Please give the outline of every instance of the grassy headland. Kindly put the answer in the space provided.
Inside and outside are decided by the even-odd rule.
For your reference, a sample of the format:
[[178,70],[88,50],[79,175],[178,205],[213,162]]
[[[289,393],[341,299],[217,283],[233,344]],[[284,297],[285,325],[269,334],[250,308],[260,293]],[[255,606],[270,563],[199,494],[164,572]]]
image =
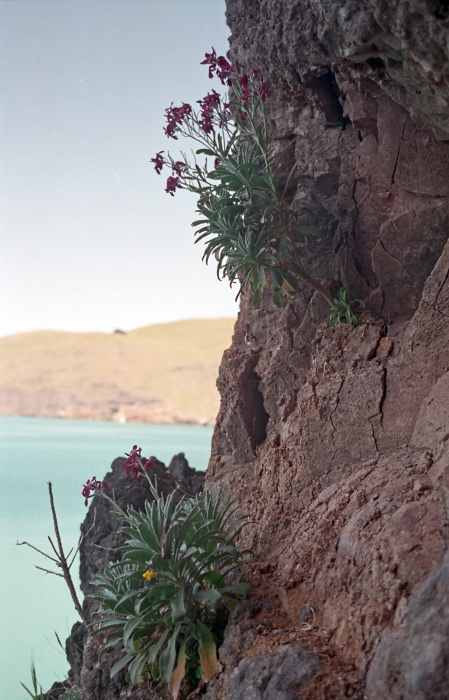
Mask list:
[[128,333],[76,333],[41,331],[16,335],[0,339],[0,415],[24,415],[170,423],[183,422],[214,423],[220,400],[215,385],[219,364],[224,350],[230,346],[235,319],[190,320],[144,327]]

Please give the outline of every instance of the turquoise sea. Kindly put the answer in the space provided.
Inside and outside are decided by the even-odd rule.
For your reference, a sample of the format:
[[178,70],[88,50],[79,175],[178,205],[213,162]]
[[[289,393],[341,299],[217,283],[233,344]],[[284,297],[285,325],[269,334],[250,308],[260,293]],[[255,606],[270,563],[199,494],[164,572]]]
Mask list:
[[[17,546],[16,542],[26,541],[47,553],[51,553],[48,535],[53,536],[47,482],[51,481],[65,551],[77,545],[80,526],[86,511],[81,494],[82,484],[94,475],[101,480],[114,459],[129,451],[134,444],[141,446],[143,455],[154,455],[167,464],[175,453],[184,452],[191,466],[204,471],[209,459],[212,428],[182,425],[124,424],[101,422],[15,417],[0,417],[1,471],[0,510],[1,525],[0,534],[0,574],[2,649],[0,657],[1,697],[11,700],[25,700],[28,696],[19,681],[31,688],[29,666],[34,657],[38,679],[46,691],[54,681],[65,679],[68,668],[64,653],[58,645],[56,634],[63,644],[77,618],[69,593],[62,578],[36,570],[35,565],[52,569],[52,563],[27,546]],[[74,571],[78,574],[78,561],[74,562]]]

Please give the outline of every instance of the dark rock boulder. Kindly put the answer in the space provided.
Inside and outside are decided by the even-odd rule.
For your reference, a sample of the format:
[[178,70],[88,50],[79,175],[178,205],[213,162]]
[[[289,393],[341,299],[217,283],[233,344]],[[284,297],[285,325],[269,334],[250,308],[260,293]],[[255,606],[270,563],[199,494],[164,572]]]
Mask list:
[[230,677],[226,696],[226,700],[296,700],[300,697],[299,692],[313,677],[320,670],[321,664],[317,655],[298,646],[292,645],[278,646],[274,656],[266,656],[260,655],[242,660]]

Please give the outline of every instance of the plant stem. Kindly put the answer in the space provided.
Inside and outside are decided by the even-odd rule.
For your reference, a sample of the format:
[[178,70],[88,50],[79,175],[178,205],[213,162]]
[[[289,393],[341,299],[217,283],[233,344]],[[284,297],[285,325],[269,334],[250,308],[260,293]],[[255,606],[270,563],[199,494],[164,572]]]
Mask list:
[[328,289],[308,274],[304,267],[300,258],[295,248],[293,246],[293,250],[295,265],[295,270],[299,277],[304,280],[307,284],[320,294],[329,304],[332,308],[334,306],[335,302]]
[[69,590],[75,607],[82,620],[87,627],[89,621],[84,612],[79,600],[71,575],[69,566],[63,549],[56,512],[55,508],[51,482],[48,482],[50,505],[52,513],[54,529],[58,547],[58,556],[59,560],[58,564],[62,570],[64,579]]

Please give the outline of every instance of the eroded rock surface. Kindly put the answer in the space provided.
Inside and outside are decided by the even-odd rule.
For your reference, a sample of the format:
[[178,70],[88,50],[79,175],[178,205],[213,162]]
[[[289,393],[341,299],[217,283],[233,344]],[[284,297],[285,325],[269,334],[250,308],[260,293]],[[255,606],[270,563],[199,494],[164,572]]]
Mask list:
[[[325,283],[347,281],[354,294],[367,302],[358,327],[328,328],[325,305],[305,288],[285,309],[270,314],[251,310],[248,299],[243,302],[231,348],[224,354],[218,383],[222,398],[207,478],[208,487],[223,485],[227,494],[239,493],[242,510],[252,517],[241,543],[254,548],[261,561],[243,574],[253,582],[253,592],[239,618],[232,617],[227,634],[235,643],[231,658],[225,640],[223,678],[207,694],[208,700],[222,700],[242,659],[271,655],[283,644],[299,644],[320,655],[323,667],[299,694],[306,700],[353,698],[412,700],[442,698],[449,687],[443,668],[449,652],[442,581],[448,547],[449,333],[449,167],[449,26],[446,3],[403,0],[399,3],[310,0],[228,0],[232,57],[263,70],[274,89],[273,136],[282,145],[294,140],[295,156],[309,177],[323,237],[305,250],[310,271]],[[430,590],[440,592],[433,603]],[[438,626],[431,622],[441,611]]]

